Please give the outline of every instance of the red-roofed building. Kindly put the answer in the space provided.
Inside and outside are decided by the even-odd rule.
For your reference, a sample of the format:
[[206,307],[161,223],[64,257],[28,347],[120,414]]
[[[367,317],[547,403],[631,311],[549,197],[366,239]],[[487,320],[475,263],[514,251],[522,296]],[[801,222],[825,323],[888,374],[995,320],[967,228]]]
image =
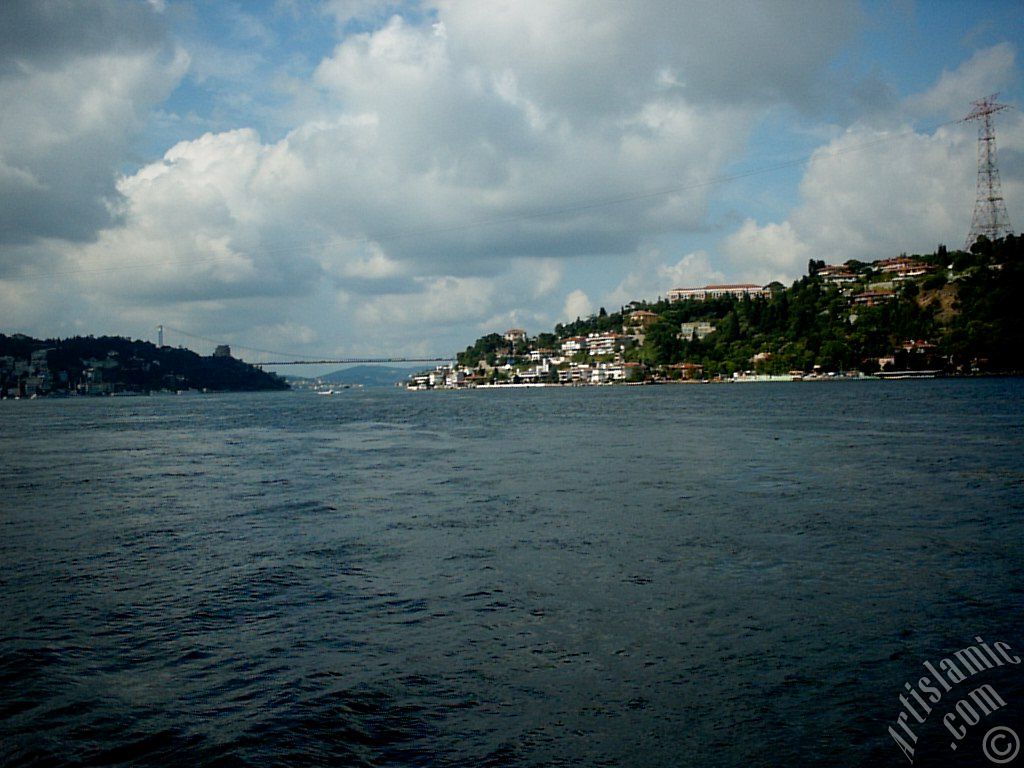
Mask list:
[[876,261],[871,266],[883,273],[891,273],[897,281],[910,279],[926,275],[935,270],[933,266],[921,261],[904,256]]
[[576,336],[563,339],[560,346],[562,353],[570,355],[578,353],[587,349],[587,341],[585,337]]
[[657,321],[659,317],[656,313],[646,310],[637,310],[630,313],[626,317],[626,324],[630,326],[641,326],[645,328]]
[[668,301],[697,300],[703,300],[731,296],[738,298],[745,296],[769,296],[771,291],[757,284],[725,284],[721,285],[708,285],[701,288],[678,288],[668,291]]
[[851,300],[854,305],[867,306],[873,306],[890,301],[895,298],[895,292],[887,290],[876,290],[874,291],[865,291],[852,296]]

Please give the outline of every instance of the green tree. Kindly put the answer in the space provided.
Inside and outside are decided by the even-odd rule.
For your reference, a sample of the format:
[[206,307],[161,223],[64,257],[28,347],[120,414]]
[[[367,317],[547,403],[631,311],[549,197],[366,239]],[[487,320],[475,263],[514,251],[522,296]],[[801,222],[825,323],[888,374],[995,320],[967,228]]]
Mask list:
[[644,342],[640,356],[643,361],[656,365],[669,365],[680,361],[682,352],[682,344],[677,326],[663,320],[658,320],[647,329]]

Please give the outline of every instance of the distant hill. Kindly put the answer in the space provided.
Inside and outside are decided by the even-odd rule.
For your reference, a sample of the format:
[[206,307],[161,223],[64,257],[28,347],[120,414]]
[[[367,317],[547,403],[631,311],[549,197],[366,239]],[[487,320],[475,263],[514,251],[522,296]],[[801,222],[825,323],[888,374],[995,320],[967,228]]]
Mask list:
[[360,365],[337,371],[319,377],[321,381],[336,384],[361,385],[365,387],[386,386],[392,386],[397,382],[406,380],[414,371],[414,369],[380,365]]
[[108,336],[40,340],[20,334],[8,336],[0,333],[0,396],[25,396],[55,394],[112,394],[199,389],[213,391],[245,391],[286,390],[290,387],[283,379],[229,356],[203,357],[190,350],[156,346],[147,341]]
[[[788,288],[777,282],[749,291],[743,286],[707,286],[696,290],[740,288],[739,294],[722,289],[705,295],[633,302],[611,313],[602,308],[596,314],[554,327],[553,332],[511,342],[497,332],[485,335],[456,356],[465,373],[476,371],[494,381],[534,378],[543,381],[572,380],[573,366],[589,366],[585,372],[577,367],[578,378],[590,377],[592,363],[634,363],[651,378],[726,378],[746,371],[787,377],[795,373],[860,371],[869,374],[917,370],[959,375],[1024,373],[1024,236],[1008,235],[992,241],[982,236],[967,250],[948,251],[942,244],[934,253],[883,258],[868,263],[854,260],[830,265],[822,260],[809,260],[807,274]],[[607,338],[616,350],[595,353],[587,347],[590,335]],[[539,371],[536,357],[559,361]]]

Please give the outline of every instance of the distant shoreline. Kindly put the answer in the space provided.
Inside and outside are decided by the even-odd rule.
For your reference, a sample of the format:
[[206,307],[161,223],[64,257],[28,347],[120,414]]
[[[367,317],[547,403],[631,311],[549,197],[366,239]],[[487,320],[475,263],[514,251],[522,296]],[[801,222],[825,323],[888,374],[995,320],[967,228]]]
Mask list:
[[966,375],[945,374],[932,372],[919,373],[902,371],[886,375],[840,376],[775,377],[763,376],[738,377],[733,379],[669,380],[630,382],[583,383],[504,383],[486,384],[458,387],[434,387],[422,388],[399,385],[398,388],[413,392],[438,391],[454,392],[459,391],[508,389],[578,389],[659,386],[681,386],[751,384],[811,383],[822,382],[861,382],[958,380],[963,381],[1002,378],[1024,378],[1024,372],[990,372]]

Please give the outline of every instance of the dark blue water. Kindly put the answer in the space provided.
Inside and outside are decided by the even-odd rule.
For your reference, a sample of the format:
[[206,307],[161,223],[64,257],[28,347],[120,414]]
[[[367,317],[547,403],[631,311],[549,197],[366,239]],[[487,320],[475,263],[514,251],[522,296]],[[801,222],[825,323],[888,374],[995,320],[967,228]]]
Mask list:
[[[429,393],[351,390],[329,398],[299,393],[0,402],[0,759],[3,765],[287,765],[422,766],[908,765],[886,730],[901,709],[897,696],[933,662],[982,638],[1024,650],[1024,380],[998,380],[706,386]],[[923,727],[918,754],[939,761],[976,752],[981,723],[955,755],[937,717]],[[1009,704],[1001,722],[1024,711],[1020,666],[987,672]]]

